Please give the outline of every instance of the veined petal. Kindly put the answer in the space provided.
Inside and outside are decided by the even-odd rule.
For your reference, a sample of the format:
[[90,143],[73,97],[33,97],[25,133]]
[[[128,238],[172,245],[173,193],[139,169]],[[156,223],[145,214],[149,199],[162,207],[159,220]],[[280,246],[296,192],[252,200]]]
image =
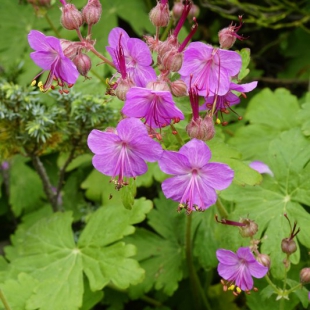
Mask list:
[[169,198],[177,202],[181,202],[183,195],[187,188],[189,181],[190,183],[191,175],[189,174],[185,175],[182,175],[170,178],[164,180],[161,187],[166,198]]
[[228,165],[220,163],[207,163],[201,170],[201,174],[206,183],[213,188],[217,190],[223,190],[227,188],[231,183],[234,177],[234,172]]
[[79,73],[76,67],[72,61],[68,58],[64,57],[60,59],[57,62],[55,70],[55,76],[61,80],[69,84],[74,84],[79,76]]
[[[116,27],[112,29],[109,34],[108,39],[109,46],[115,49],[119,44],[120,41],[121,43],[121,44],[125,52],[125,49],[127,53],[127,42],[129,38],[129,37],[126,31],[123,29],[119,27]],[[120,39],[120,35],[121,37],[121,42]]]
[[187,143],[183,146],[180,148],[179,152],[187,157],[190,163],[191,167],[196,168],[200,168],[206,165],[210,159],[211,157],[211,152],[208,146],[203,141],[196,139],[192,139]]
[[93,129],[95,130],[92,130],[88,137],[87,143],[89,148],[95,154],[101,155],[106,154],[109,156],[114,157],[114,152],[117,152],[118,147],[121,143],[121,141],[120,137],[113,133],[98,131],[100,130]]
[[238,256],[233,252],[229,250],[223,249],[218,249],[216,252],[216,256],[220,263],[227,265],[238,265],[239,261]]
[[160,159],[158,163],[161,170],[166,173],[168,174],[175,175],[186,175],[191,172],[191,167],[187,157],[177,152],[169,151],[163,151],[162,157]]
[[234,282],[237,276],[239,271],[239,267],[238,264],[231,265],[227,265],[222,263],[219,263],[217,269],[218,272],[220,276],[224,279],[228,281],[232,281]]
[[128,52],[133,59],[135,63],[136,63],[142,66],[150,66],[152,62],[152,56],[148,47],[145,42],[139,39],[133,38],[129,38],[127,42],[127,44]]
[[231,83],[230,88],[232,90],[234,90],[240,92],[247,92],[251,91],[256,88],[258,83],[257,81],[254,81],[250,83],[240,84]]
[[249,247],[240,247],[237,251],[236,253],[239,258],[244,260],[248,262],[251,262],[256,261],[254,256]]
[[267,273],[268,272],[268,268],[264,266],[255,260],[255,261],[248,263],[248,267],[250,274],[256,278],[260,278],[264,277]]
[[33,60],[35,64],[44,70],[50,70],[53,63],[58,56],[57,54],[52,53],[44,51],[37,51],[35,52],[30,53],[31,60]]
[[35,30],[31,30],[28,35],[28,42],[31,48],[37,51],[43,51],[50,52],[51,47],[49,43],[47,42],[47,38],[44,34],[39,31]]
[[239,271],[237,275],[235,280],[235,284],[244,291],[251,290],[253,287],[253,283],[254,285],[253,279],[246,265],[241,264],[239,267]]
[[225,68],[226,71],[229,76],[234,76],[238,74],[240,70],[242,65],[242,61],[241,57],[237,52],[228,50],[220,49],[218,49],[219,57],[220,61],[218,64],[221,68]]
[[154,81],[158,78],[157,77],[155,70],[150,66],[143,66],[139,64],[136,64],[136,66],[128,69],[128,72],[132,79],[138,87],[146,87],[146,86],[149,82]]
[[144,124],[138,119],[134,118],[127,118],[122,120],[118,123],[118,124],[116,128],[118,134],[122,141],[129,142],[130,142],[137,139],[142,136],[147,136],[148,134]]

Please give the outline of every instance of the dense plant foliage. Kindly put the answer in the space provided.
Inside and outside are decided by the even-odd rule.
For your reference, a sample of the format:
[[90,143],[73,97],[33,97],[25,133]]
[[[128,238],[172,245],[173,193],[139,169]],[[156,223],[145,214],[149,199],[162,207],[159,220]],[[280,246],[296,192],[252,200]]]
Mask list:
[[201,1],[101,0],[22,0],[0,0],[0,226],[0,309],[10,310],[141,309],[307,309],[309,304],[310,262],[309,256],[310,240],[310,150],[309,29],[310,7],[308,2],[268,1]]

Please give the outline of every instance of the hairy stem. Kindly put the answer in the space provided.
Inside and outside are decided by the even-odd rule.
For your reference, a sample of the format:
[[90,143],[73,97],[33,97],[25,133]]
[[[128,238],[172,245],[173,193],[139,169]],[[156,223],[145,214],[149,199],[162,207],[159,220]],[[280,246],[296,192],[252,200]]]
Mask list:
[[43,188],[46,195],[48,199],[52,206],[54,212],[55,212],[59,211],[57,203],[55,200],[55,195],[53,189],[53,187],[48,176],[44,166],[39,157],[35,155],[32,155],[31,158],[35,169],[39,175],[43,184]]
[[229,214],[228,213],[228,212],[224,206],[219,198],[218,198],[216,202],[216,206],[221,217],[227,218]]
[[114,64],[99,52],[92,46],[90,47],[90,51],[103,61],[103,62],[107,64],[115,69],[115,68]]
[[192,238],[191,234],[192,222],[192,213],[187,216],[186,234],[185,239],[186,254],[186,258],[189,274],[194,303],[196,303],[194,305],[195,309],[199,310],[204,308],[208,310],[212,309],[209,303],[203,290],[199,279],[193,264],[192,247]]
[[8,303],[4,295],[3,294],[2,290],[0,288],[0,299],[2,302],[4,306],[5,310],[11,310],[11,308]]

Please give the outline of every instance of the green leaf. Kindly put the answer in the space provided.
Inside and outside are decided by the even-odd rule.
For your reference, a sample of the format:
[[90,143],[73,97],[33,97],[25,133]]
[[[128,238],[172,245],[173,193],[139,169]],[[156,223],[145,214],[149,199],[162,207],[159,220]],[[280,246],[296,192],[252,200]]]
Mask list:
[[95,292],[90,289],[87,279],[85,279],[84,282],[84,290],[83,301],[83,305],[80,310],[89,310],[93,309],[94,306],[102,300],[104,295],[103,291],[95,291]]
[[[292,293],[296,294],[296,295],[302,304],[305,309],[309,306],[308,291],[305,287],[304,287],[297,289]],[[301,284],[298,282],[290,279],[287,279],[287,281],[288,285],[292,288],[298,286],[296,285]]]
[[226,144],[221,140],[208,141],[208,144],[212,152],[212,156],[211,161],[216,162],[224,163],[230,166],[234,171],[234,182],[241,185],[249,184],[250,185],[255,185],[260,183],[262,179],[261,175],[257,172],[252,169],[246,164],[240,160],[241,156],[240,152],[234,148]]
[[34,289],[34,293],[27,302],[27,309],[37,309],[46,310],[63,309],[74,310],[79,308],[82,304],[83,288],[82,261],[80,251],[76,248],[71,228],[72,218],[70,213],[59,213],[42,219],[25,231],[21,230],[17,231],[13,242],[14,256],[12,251],[7,251],[7,256],[13,267],[22,272],[26,272],[40,282]]
[[[142,228],[137,230],[134,235],[126,238],[128,242],[133,243],[137,246],[138,252],[136,257],[146,272],[145,280],[140,284],[129,288],[130,296],[135,299],[154,288],[157,290],[162,290],[166,295],[171,295],[178,289],[178,283],[182,278],[184,274],[185,254],[185,241],[186,219],[186,214],[179,214],[176,212],[177,204],[169,200],[165,199],[163,195],[160,195],[160,198],[155,200],[156,209],[153,209],[148,216],[148,225],[152,227],[155,233]],[[199,214],[193,214],[193,226],[192,237],[198,224]]]
[[131,210],[134,203],[134,198],[136,194],[136,187],[135,180],[131,179],[129,179],[128,182],[129,184],[123,187],[120,191],[123,204],[125,208]]
[[288,90],[280,88],[273,92],[269,89],[265,89],[253,97],[248,106],[244,118],[250,122],[250,124],[237,130],[234,137],[230,139],[230,143],[236,146],[242,153],[245,159],[260,160],[265,161],[268,156],[268,148],[270,141],[277,137],[281,132],[299,126],[298,120],[294,116],[299,109],[299,105],[296,97],[290,94]]
[[[265,229],[262,247],[262,252],[271,255],[271,272],[277,278],[283,278],[284,274],[284,266],[282,262],[285,256],[280,247],[282,239],[289,236],[289,225],[283,215],[286,213],[292,222],[296,221],[301,230],[297,237],[300,242],[306,247],[310,247],[309,235],[310,231],[309,227],[310,215],[299,203],[305,203],[310,204],[309,198],[310,194],[309,178],[310,164],[303,168],[310,161],[310,146],[309,142],[302,134],[300,130],[296,128],[281,134],[281,136],[270,143],[269,152],[269,161],[266,162],[274,173],[274,178],[266,175],[261,185],[252,187],[248,186],[242,187],[232,186],[222,193],[224,198],[236,202],[236,208],[234,212],[236,216],[246,217],[247,216],[258,223],[260,236]],[[299,260],[299,250],[291,256],[291,261],[296,264]]]
[[297,115],[297,119],[299,120],[302,125],[302,131],[305,136],[310,136],[310,92],[309,92],[306,94],[305,103],[302,104],[302,109],[298,111]]
[[42,205],[42,200],[41,200],[44,196],[42,183],[37,173],[25,164],[25,159],[20,156],[15,156],[12,162],[10,170],[10,194],[9,201],[12,207],[13,212],[16,216],[20,216],[23,210],[24,211],[28,212],[32,210],[37,209]]
[[98,209],[90,218],[78,241],[78,245],[82,253],[83,264],[85,265],[85,272],[89,280],[91,289],[98,290],[102,288],[111,281],[112,283],[120,288],[126,288],[131,284],[136,284],[143,279],[144,273],[135,260],[127,258],[135,254],[135,248],[131,245],[126,245],[122,242],[114,243],[125,236],[134,232],[133,224],[143,221],[147,212],[149,212],[152,206],[150,202],[141,199],[136,201],[131,211],[124,209],[122,205],[111,205]]
[[238,52],[239,54],[242,58],[242,66],[238,76],[238,80],[242,80],[243,78],[247,76],[250,71],[248,68],[248,66],[250,62],[250,49],[246,48],[244,48]]
[[[33,293],[34,288],[38,285],[38,280],[29,275],[25,273],[20,273],[17,279],[12,279],[8,280],[3,284],[1,284],[1,289],[11,309],[26,309],[26,303]],[[2,304],[0,301],[0,309],[4,309]]]
[[80,309],[84,292],[83,271],[89,279],[91,291],[100,290],[110,282],[119,288],[125,289],[131,284],[135,284],[143,280],[144,272],[139,266],[136,260],[129,258],[135,254],[135,247],[131,245],[126,245],[122,242],[117,242],[127,235],[134,232],[133,224],[143,221],[145,213],[149,212],[152,206],[151,202],[141,199],[136,201],[131,211],[125,209],[120,205],[102,207],[91,216],[76,246],[71,228],[73,219],[70,213],[56,213],[48,217],[43,218],[31,226],[18,229],[12,241],[12,246],[6,248],[7,257],[11,262],[11,267],[18,272],[27,272],[39,282],[33,289],[33,293],[27,302],[27,309],[54,310],[70,310]]

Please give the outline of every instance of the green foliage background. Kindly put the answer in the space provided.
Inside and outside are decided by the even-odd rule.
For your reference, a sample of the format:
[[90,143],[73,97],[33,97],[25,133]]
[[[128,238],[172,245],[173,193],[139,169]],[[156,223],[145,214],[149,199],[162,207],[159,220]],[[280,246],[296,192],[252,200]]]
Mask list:
[[[0,175],[0,251],[0,288],[12,310],[139,309],[192,309],[194,304],[197,309],[308,309],[307,288],[303,288],[289,295],[289,300],[281,299],[277,301],[272,289],[265,279],[255,280],[255,285],[260,291],[238,297],[223,291],[216,271],[217,261],[215,253],[218,248],[234,250],[249,243],[239,235],[237,228],[218,224],[214,219],[215,214],[224,215],[219,206],[213,206],[203,213],[193,213],[190,231],[188,216],[176,212],[177,203],[166,199],[160,191],[160,184],[167,176],[161,172],[156,164],[148,164],[149,171],[118,192],[106,177],[92,168],[91,156],[86,144],[87,135],[93,128],[104,129],[117,123],[122,102],[105,94],[105,79],[113,74],[107,66],[95,66],[101,61],[92,57],[93,65],[90,82],[80,78],[68,96],[61,96],[56,92],[42,94],[29,83],[39,71],[30,59],[27,35],[31,29],[38,29],[46,34],[76,40],[76,33],[62,29],[59,23],[60,6],[57,1],[38,18],[28,1],[0,0],[0,161],[9,163],[9,170],[2,169]],[[193,38],[217,45],[217,31],[244,13],[244,36],[249,36],[248,40],[235,44],[242,56],[244,67],[239,77],[245,82],[259,80],[259,87],[235,109],[244,118],[239,123],[233,115],[227,115],[228,127],[216,127],[216,137],[207,143],[213,154],[212,161],[227,163],[236,171],[233,185],[219,194],[220,203],[225,206],[232,221],[248,217],[259,224],[257,238],[261,238],[261,252],[271,256],[270,276],[280,288],[286,276],[289,288],[298,284],[300,268],[309,267],[310,229],[310,142],[310,98],[309,89],[310,65],[309,2],[267,1],[206,1],[194,2],[200,6],[199,30]],[[155,33],[147,14],[156,1],[128,0],[102,0],[103,12],[101,20],[94,28],[93,37],[97,39],[96,48],[104,54],[108,34],[113,27],[120,26],[125,28],[131,36],[138,37]],[[282,239],[289,236],[289,226],[283,214],[287,214],[292,222],[296,221],[301,230],[297,237],[299,250],[291,256],[291,266],[287,275],[283,263],[285,256],[280,247]],[[43,165],[52,186],[58,188],[63,210],[56,213],[36,170],[38,157]],[[258,174],[247,166],[252,160],[262,160],[274,171],[274,177]],[[194,272],[198,275],[206,301],[202,305],[196,299],[191,276]],[[163,131],[163,145],[168,149],[178,150],[179,144],[170,131]],[[180,99],[176,102],[188,118],[190,113],[188,99]],[[175,126],[184,141],[188,140],[185,130],[187,119]],[[188,234],[191,240],[192,264],[188,262]],[[78,9],[85,5],[85,0],[73,0]],[[184,37],[190,28],[188,22],[180,35]]]

